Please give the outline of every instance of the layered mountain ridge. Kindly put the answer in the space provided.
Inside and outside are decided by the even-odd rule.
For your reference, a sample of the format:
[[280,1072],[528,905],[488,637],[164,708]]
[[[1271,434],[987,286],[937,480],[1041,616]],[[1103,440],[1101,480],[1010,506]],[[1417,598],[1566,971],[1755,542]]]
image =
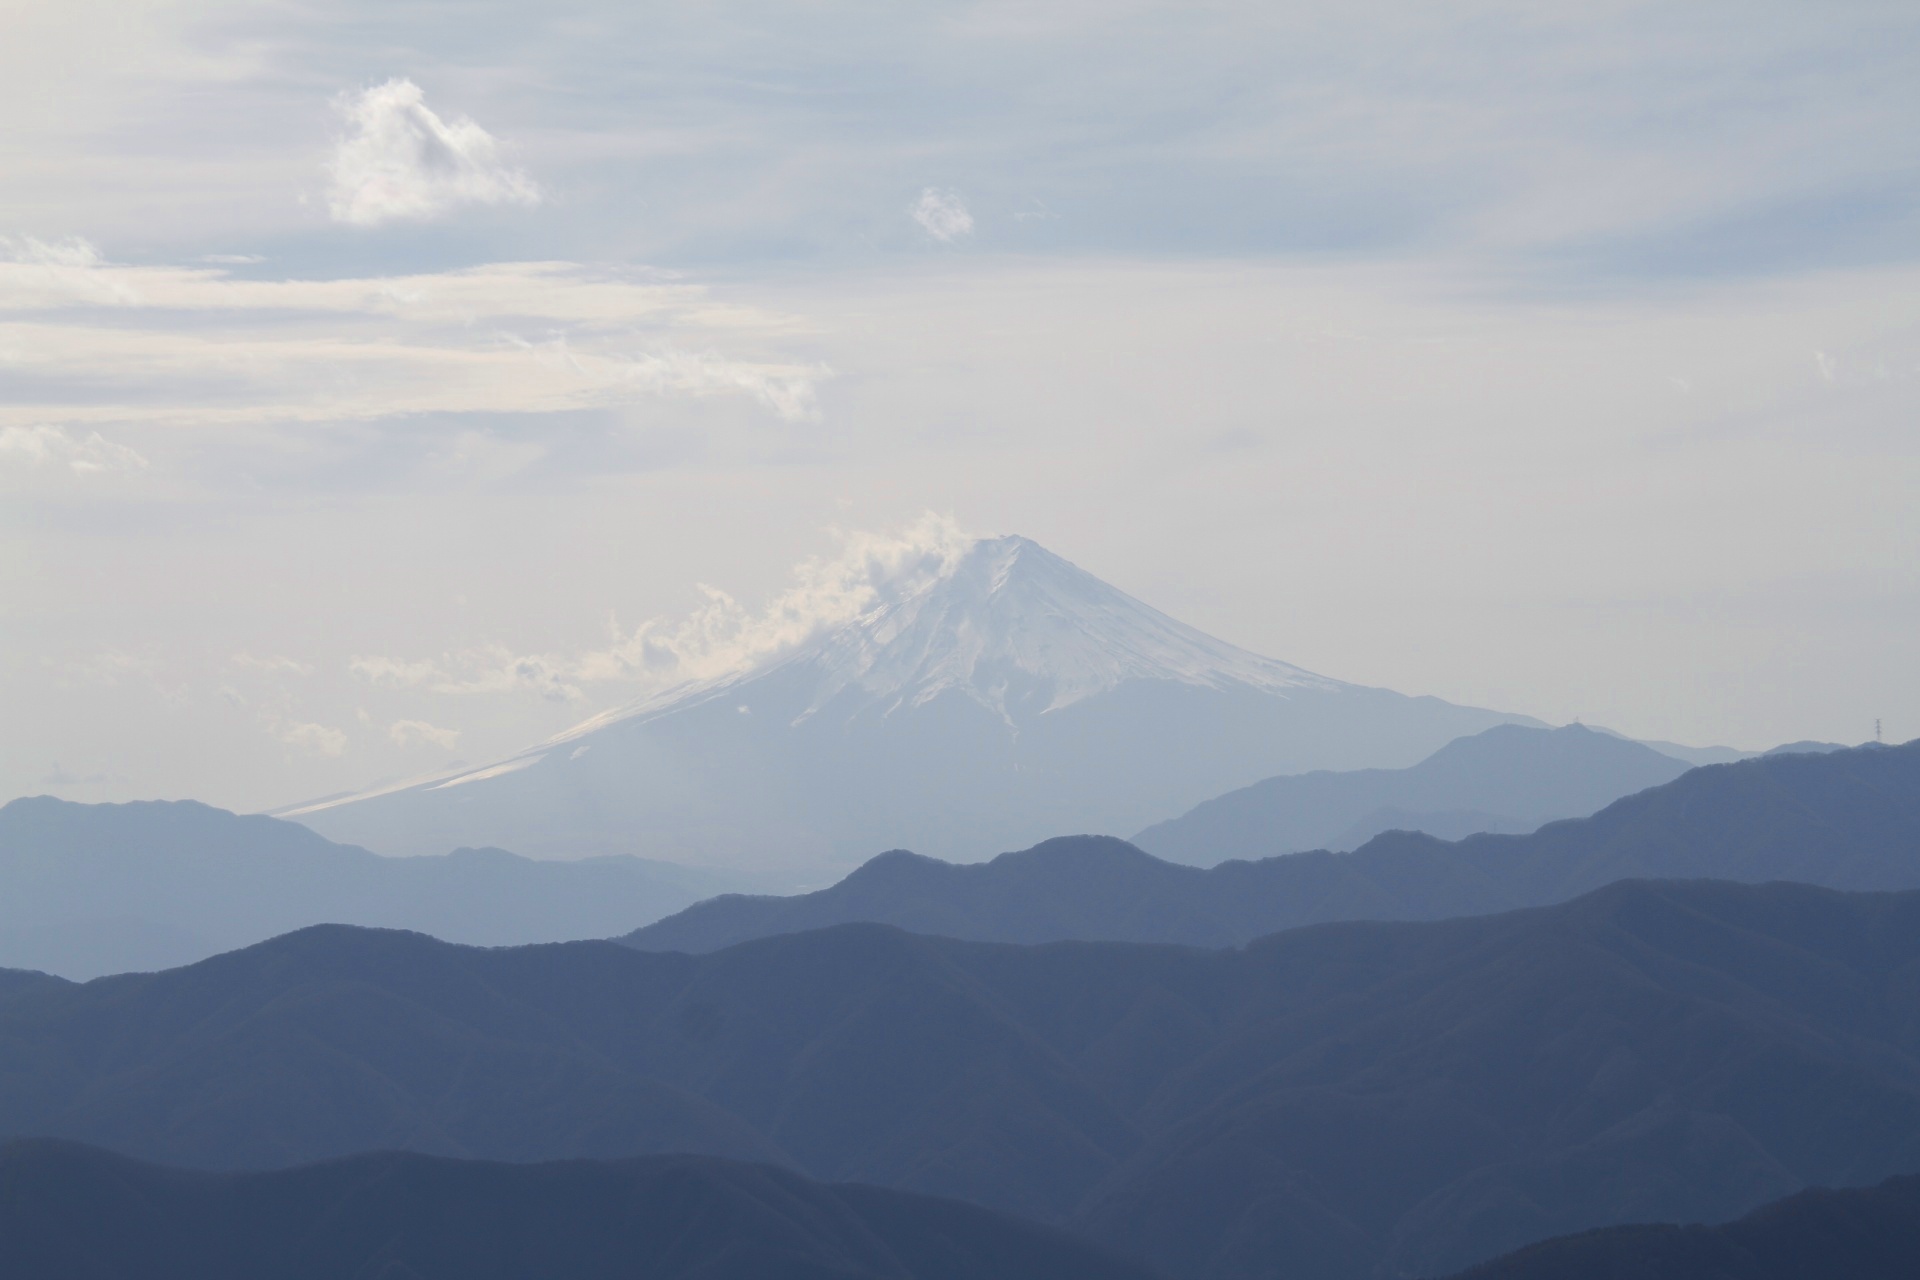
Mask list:
[[1062,837],[984,863],[955,865],[899,850],[876,858],[830,888],[788,897],[725,894],[631,932],[623,941],[646,950],[709,952],[755,938],[855,922],[872,922],[951,937],[1024,944],[1099,939],[1230,947],[1281,929],[1342,920],[1429,920],[1552,904],[1623,878],[1786,880],[1852,890],[1920,889],[1920,740],[1897,747],[1871,746],[1822,754],[1779,754],[1687,771],[1673,781],[1624,797],[1591,817],[1554,822],[1526,835],[1481,834],[1452,843],[1410,832],[1386,832],[1349,854],[1315,851],[1200,867],[1170,863],[1110,837]]
[[1920,1165],[1920,894],[1843,894],[1802,886],[1626,881],[1560,906],[1459,921],[1320,924],[1224,951],[1115,942],[1022,947],[931,938],[863,924],[755,941],[707,956],[645,953],[601,942],[479,951],[411,934],[322,926],[164,974],[19,984],[0,1000],[0,1135],[61,1137],[200,1168],[267,1168],[393,1147],[468,1159],[534,1160],[692,1152],[790,1166],[810,1177],[954,1197],[1063,1225],[1181,1280],[1358,1280],[1446,1273],[1550,1236],[1628,1221],[1721,1221],[1809,1185],[1866,1185]]

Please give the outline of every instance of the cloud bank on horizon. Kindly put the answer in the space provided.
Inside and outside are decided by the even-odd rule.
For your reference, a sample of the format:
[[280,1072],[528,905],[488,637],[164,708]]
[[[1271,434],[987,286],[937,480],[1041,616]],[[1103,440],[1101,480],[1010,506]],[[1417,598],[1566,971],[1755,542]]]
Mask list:
[[[915,9],[476,4],[454,34],[436,12],[357,0],[317,9],[28,0],[0,52],[0,158],[0,619],[19,640],[0,656],[0,715],[29,729],[0,747],[0,793],[194,794],[245,806],[354,786],[432,754],[510,751],[606,700],[763,658],[864,596],[825,529],[870,528],[874,547],[939,543],[917,512],[1033,535],[1157,604],[1251,648],[1345,678],[1671,738],[1861,737],[1843,726],[1920,712],[1904,641],[1918,623],[1920,272],[1920,17],[1878,4],[1474,4],[972,3]],[[698,580],[729,582],[680,621],[618,627],[609,616],[673,618]],[[1422,646],[1401,642],[1408,613],[1426,620]]]

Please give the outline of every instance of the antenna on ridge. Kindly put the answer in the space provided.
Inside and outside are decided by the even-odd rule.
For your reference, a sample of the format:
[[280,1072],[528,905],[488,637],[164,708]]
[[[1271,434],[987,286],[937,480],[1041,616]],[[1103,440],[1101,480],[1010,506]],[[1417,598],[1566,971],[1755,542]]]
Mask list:
[[1880,718],[1875,718],[1875,743],[1882,743],[1882,730]]

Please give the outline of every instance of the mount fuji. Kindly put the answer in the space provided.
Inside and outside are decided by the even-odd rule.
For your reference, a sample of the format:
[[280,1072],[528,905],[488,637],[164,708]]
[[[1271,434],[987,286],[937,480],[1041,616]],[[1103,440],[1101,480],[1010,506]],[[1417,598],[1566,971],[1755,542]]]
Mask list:
[[1023,537],[978,540],[935,578],[761,667],[674,690],[593,719],[533,749],[479,769],[279,812],[329,836],[390,853],[424,853],[483,843],[551,857],[619,852],[809,881],[895,846],[956,860],[978,859],[1067,832],[1132,832],[1233,788],[1284,772],[1410,765],[1457,737],[1524,718],[1340,682],[1229,645],[1152,609]]

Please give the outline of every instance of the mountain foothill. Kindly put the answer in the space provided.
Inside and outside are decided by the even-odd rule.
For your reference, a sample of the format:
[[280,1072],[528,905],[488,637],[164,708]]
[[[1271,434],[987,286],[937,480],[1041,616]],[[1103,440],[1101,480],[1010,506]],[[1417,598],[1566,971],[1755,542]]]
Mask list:
[[[1855,890],[1920,888],[1920,743],[1819,753],[1784,753],[1690,770],[1672,781],[1620,799],[1590,817],[1553,822],[1527,835],[1480,834],[1451,842],[1414,832],[1385,832],[1349,854],[1320,851],[1198,867],[1171,864],[1111,837],[1064,837],[981,864],[955,865],[901,851],[882,855],[829,889],[788,897],[729,895],[709,900],[626,935],[629,945],[658,950],[708,951],[752,938],[855,921],[873,921],[945,936],[1020,943],[1092,938],[1231,947],[1282,929],[1343,919],[1416,920],[1483,914],[1558,902],[1624,878],[1710,878],[1753,883],[1784,880]],[[1534,740],[1568,731],[1494,730]]]
[[765,939],[697,958],[590,942],[494,950],[463,948],[412,934],[322,926],[164,974],[28,983],[0,1000],[0,1132],[68,1138],[172,1165],[266,1169],[387,1148],[498,1161],[688,1152],[785,1165],[811,1177],[953,1198],[1059,1225],[1176,1277],[1439,1275],[1553,1235],[1622,1222],[1723,1220],[1809,1185],[1867,1185],[1920,1164],[1920,893],[1850,894],[1802,886],[1625,881],[1559,906],[1456,921],[1315,925],[1230,951],[1128,943],[984,944],[859,924]]
[[0,807],[0,1085],[0,1273],[92,1280],[241,1277],[907,1280],[1387,1280],[1454,1275],[1482,1280],[1746,1280],[1914,1274],[1920,1165],[1920,747],[1797,742],[1764,754],[1646,742],[1332,680],[1205,636],[1018,537],[981,541],[937,575],[765,665],[619,707],[519,756],[424,781],[244,817],[190,802],[82,805],[40,796]]
[[961,1203],[862,1186],[823,1186],[785,1169],[689,1156],[511,1165],[382,1152],[289,1170],[243,1174],[183,1173],[74,1144],[26,1140],[0,1146],[0,1273],[46,1280],[262,1280],[632,1280],[1151,1280],[1153,1273],[1056,1229]]

